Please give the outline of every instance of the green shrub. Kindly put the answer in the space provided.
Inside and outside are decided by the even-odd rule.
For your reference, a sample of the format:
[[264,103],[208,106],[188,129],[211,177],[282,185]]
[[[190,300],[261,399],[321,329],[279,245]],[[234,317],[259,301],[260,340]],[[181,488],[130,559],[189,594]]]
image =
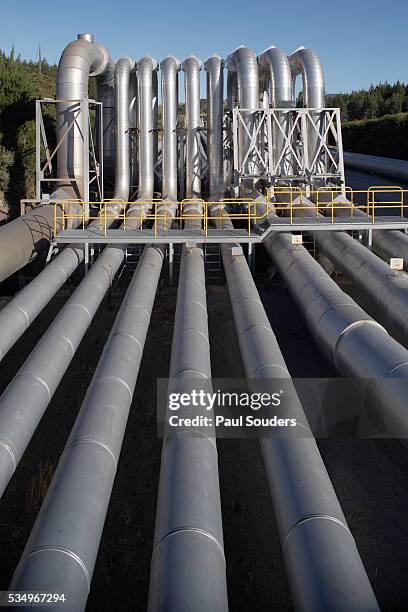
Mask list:
[[400,113],[393,115],[386,115],[378,119],[371,119],[347,122],[342,124],[343,144],[344,150],[355,152],[408,160],[408,113]]
[[9,171],[14,161],[14,154],[10,151],[0,144],[0,192],[6,192],[8,188],[10,177]]

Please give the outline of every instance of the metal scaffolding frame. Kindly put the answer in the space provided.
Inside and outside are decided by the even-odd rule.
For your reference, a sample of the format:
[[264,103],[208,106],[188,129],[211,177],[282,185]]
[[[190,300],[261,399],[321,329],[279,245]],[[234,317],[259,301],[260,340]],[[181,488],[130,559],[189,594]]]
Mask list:
[[[70,100],[41,99],[36,101],[36,200],[41,202],[43,198],[43,183],[61,183],[61,178],[57,176],[54,166],[59,148],[73,129],[79,117],[85,117],[85,123],[89,128],[82,133],[82,144],[84,152],[84,163],[85,163],[83,184],[73,176],[69,178],[79,193],[83,193],[85,202],[90,200],[90,187],[95,182],[97,199],[103,199],[104,195],[103,188],[103,138],[102,103],[92,99]],[[74,117],[67,128],[57,142],[53,150],[49,146],[43,113],[43,105],[56,105],[62,102],[72,102]],[[95,121],[93,126],[91,119],[91,111],[95,111]],[[42,164],[42,152],[45,152],[46,161]]]
[[[247,179],[265,180],[272,185],[302,183],[311,186],[327,182],[345,185],[340,113],[338,108],[313,109],[309,108],[280,108],[242,109],[237,107],[232,110],[233,183],[237,187]],[[317,141],[316,149],[310,154],[309,143],[312,134]],[[249,113],[255,121],[248,122]],[[240,132],[244,134],[245,138],[239,138]]]

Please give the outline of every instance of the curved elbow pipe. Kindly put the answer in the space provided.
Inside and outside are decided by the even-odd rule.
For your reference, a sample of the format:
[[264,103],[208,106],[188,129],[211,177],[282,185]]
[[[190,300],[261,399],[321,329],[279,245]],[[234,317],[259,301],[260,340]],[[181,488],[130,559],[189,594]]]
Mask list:
[[205,62],[204,66],[207,73],[207,117],[208,129],[207,150],[208,166],[210,199],[217,201],[223,197],[225,189],[223,171],[223,109],[224,105],[223,92],[223,74],[224,62],[218,55],[214,54]]
[[[260,81],[260,94],[266,96],[270,105],[274,108],[288,108],[293,107],[292,94],[292,74],[289,60],[285,53],[279,48],[271,46],[258,56],[259,73]],[[282,113],[279,118],[280,128],[274,121],[272,127],[273,149],[274,166],[276,168],[277,162],[281,154],[284,142],[283,133],[289,135],[290,125],[290,113]],[[284,174],[284,168],[275,170],[280,174]]]
[[200,124],[200,72],[202,64],[201,60],[192,55],[184,60],[182,67],[185,74],[185,95],[186,149],[186,198],[200,198],[201,194],[201,174],[200,151],[200,136],[199,132]]
[[153,74],[157,69],[157,62],[151,56],[144,56],[137,64],[138,102],[139,138],[139,185],[138,200],[152,200],[154,191],[154,168],[153,164],[154,152],[153,124],[154,120],[153,113]]
[[[255,125],[255,112],[259,107],[259,83],[257,58],[251,49],[241,46],[231,53],[227,58],[226,64],[228,71],[227,89],[228,93],[228,103],[230,110],[237,106],[245,111],[243,119],[247,129],[246,131],[240,121],[238,132],[239,144],[239,165],[246,174],[256,174],[256,161],[254,153],[246,155],[251,141],[249,134],[253,133]],[[245,181],[242,191],[242,195],[245,195],[245,188],[252,190],[254,181],[250,179]],[[242,168],[245,157],[245,167]]]
[[261,85],[261,93],[268,92],[269,102],[273,108],[282,108],[292,106],[292,74],[289,60],[285,53],[278,47],[271,46],[258,56],[259,73]]
[[295,97],[295,83],[297,76],[301,74],[303,83],[303,92],[304,106],[308,108],[313,108],[317,109],[325,107],[325,85],[323,69],[316,52],[311,49],[301,46],[291,54],[288,57],[292,74],[292,89],[293,101],[296,102]]
[[162,199],[177,202],[177,128],[178,106],[178,73],[180,70],[180,61],[173,56],[169,56],[162,61],[160,65],[162,75],[161,80],[162,91],[163,117],[162,167],[163,171],[162,188]]
[[60,180],[59,184],[70,197],[84,198],[85,188],[85,165],[83,143],[83,135],[88,128],[83,113],[79,112],[78,100],[88,99],[88,88],[89,76],[97,77],[98,88],[103,91],[109,88],[113,91],[114,65],[107,51],[102,45],[93,42],[93,37],[89,34],[79,35],[78,39],[68,44],[62,53],[57,72],[57,88],[56,95],[58,100],[64,100],[57,104],[57,137],[60,142],[68,128],[73,123],[72,127],[66,137],[61,143],[57,156],[57,175]]
[[[295,103],[295,86],[297,75],[302,74],[303,90],[303,103],[306,108],[313,109],[323,109],[325,106],[325,86],[323,69],[317,54],[311,49],[306,48],[302,46],[288,56],[292,73],[292,91],[293,99]],[[313,126],[309,121],[308,134],[308,152],[309,164],[313,161],[318,154],[319,144],[319,138],[318,134],[323,134],[324,130],[324,120],[319,113],[311,113],[310,115],[316,125],[317,133]]]
[[259,104],[258,65],[256,56],[251,49],[241,46],[234,51],[227,57],[226,66],[228,70],[228,88],[232,105],[249,110],[258,110]]
[[119,199],[125,202],[129,199],[130,181],[129,137],[129,89],[130,75],[134,64],[127,56],[119,60],[115,67],[115,146],[116,150],[115,165],[115,178],[114,199]]

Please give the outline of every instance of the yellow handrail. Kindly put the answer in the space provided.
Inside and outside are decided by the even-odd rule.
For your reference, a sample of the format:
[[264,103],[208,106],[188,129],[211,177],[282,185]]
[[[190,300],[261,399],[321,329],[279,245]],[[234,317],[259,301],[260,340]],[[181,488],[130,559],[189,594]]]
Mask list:
[[[265,198],[266,206],[259,207],[255,199],[249,198],[228,198],[221,201],[205,201],[201,199],[187,199],[177,202],[167,202],[158,198],[150,200],[133,202],[120,202],[123,208],[119,214],[110,212],[109,206],[113,201],[116,205],[119,200],[105,199],[99,202],[85,202],[79,199],[68,199],[54,205],[54,234],[58,233],[59,225],[63,231],[73,222],[74,226],[84,229],[90,221],[97,220],[106,238],[110,220],[117,219],[122,222],[124,232],[133,225],[129,222],[137,217],[140,230],[146,224],[152,223],[155,239],[158,234],[158,221],[164,221],[165,228],[170,217],[167,207],[176,205],[177,211],[171,218],[182,230],[186,220],[201,219],[204,235],[208,236],[209,226],[218,224],[222,228],[225,216],[238,223],[241,228],[247,226],[249,238],[255,226],[268,218],[272,208],[279,217],[288,217],[290,225],[296,226],[296,211],[307,209],[314,213],[316,225],[320,223],[323,215],[329,216],[331,223],[335,223],[336,210],[349,210],[351,218],[355,210],[365,210],[375,225],[379,213],[385,210],[392,211],[397,208],[401,217],[405,216],[405,211],[408,206],[408,191],[398,186],[375,186],[365,190],[355,190],[345,186],[304,191],[297,187],[276,187],[268,190]],[[188,209],[188,204],[202,204],[202,211]],[[218,210],[211,215],[211,205],[218,205]],[[87,212],[92,206],[95,210],[95,214],[87,216]]]

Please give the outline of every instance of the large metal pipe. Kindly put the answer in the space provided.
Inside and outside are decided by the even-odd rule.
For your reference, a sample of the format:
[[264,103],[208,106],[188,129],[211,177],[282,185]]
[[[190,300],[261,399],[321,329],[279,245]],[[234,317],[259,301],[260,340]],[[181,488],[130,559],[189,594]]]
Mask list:
[[154,149],[154,143],[153,130],[154,126],[153,101],[153,83],[154,73],[157,69],[157,62],[151,56],[144,56],[137,64],[138,102],[139,136],[139,183],[138,200],[152,200],[154,191],[154,171],[153,167]]
[[115,67],[115,111],[114,115],[115,119],[115,180],[114,199],[119,199],[127,202],[129,197],[130,183],[130,157],[129,136],[130,120],[129,101],[130,79],[131,72],[134,67],[134,63],[127,57],[123,57],[117,63]]
[[382,255],[399,258],[401,256],[404,260],[404,269],[408,272],[408,236],[403,232],[395,230],[373,230],[373,247],[375,251]]
[[[225,612],[228,608],[220,497],[215,432],[187,432],[166,427],[164,434],[154,540],[152,557],[148,607],[149,611],[184,610]],[[188,389],[192,380],[198,378],[210,385],[211,369],[206,301],[204,258],[202,247],[185,248],[182,252],[170,368],[171,392],[181,392]],[[191,121],[187,120],[187,139],[189,128],[194,138],[194,126],[198,125],[192,118],[199,118],[200,100],[198,76],[199,60],[191,57],[184,61],[186,96],[186,115]],[[192,202],[189,209],[195,217],[186,221],[186,228],[201,228],[202,203]],[[193,197],[200,197],[200,183],[195,181],[190,167],[186,188]],[[186,155],[196,155],[196,150],[190,141]]]
[[77,349],[117,271],[124,258],[124,248],[107,247],[103,252],[53,322],[8,386],[0,398],[0,496],[5,488],[15,470],[33,434]]
[[138,166],[137,133],[138,119],[137,96],[137,83],[136,66],[134,66],[130,74],[129,89],[129,137],[130,157],[131,179],[131,187],[130,198],[133,194],[138,181]]
[[65,611],[78,612],[85,607],[110,498],[129,412],[139,369],[164,255],[161,247],[147,247],[137,268],[101,357],[51,484],[12,580],[10,588],[21,590],[66,593]]
[[[0,311],[0,361],[41,311],[52,297],[84,260],[84,247],[72,245],[67,247],[48,265]],[[132,61],[127,58],[121,58],[115,66],[115,81],[117,102],[115,106],[116,166],[114,196],[119,202],[111,202],[108,206],[107,226],[111,226],[121,207],[120,200],[126,202],[129,196],[130,177],[129,168],[129,110],[126,101],[129,94],[129,75],[132,68]],[[93,224],[97,226],[100,222],[94,220]]]
[[[76,197],[84,199],[85,183],[89,178],[85,176],[84,135],[89,128],[86,122],[86,116],[80,110],[79,101],[88,99],[88,85],[90,76],[95,76],[103,103],[109,111],[109,115],[104,115],[104,127],[106,132],[107,123],[113,122],[113,97],[114,65],[106,49],[101,45],[94,42],[92,34],[82,34],[76,40],[67,45],[61,56],[58,68],[56,94],[57,99],[62,101],[57,104],[57,138],[61,143],[57,153],[57,175],[60,180],[58,184],[67,195],[62,197]],[[65,138],[61,139],[72,124],[72,126]],[[109,145],[106,151],[109,155]],[[111,101],[108,105],[108,97]]]
[[358,292],[366,302],[368,308],[374,309],[375,313],[380,316],[382,321],[388,330],[402,343],[407,344],[408,340],[408,277],[404,274],[395,276],[390,273],[390,266],[356,240],[349,235],[342,232],[326,232],[318,231],[314,233],[317,245],[331,261],[335,267],[347,276],[352,282]]
[[186,189],[185,198],[201,197],[201,178],[200,145],[200,73],[202,61],[192,55],[183,61],[182,66],[185,76],[185,96],[186,148]]
[[[243,118],[246,128],[240,122],[238,130],[239,146],[239,162],[240,168],[243,164],[244,158],[247,157],[246,161],[242,170],[247,174],[256,174],[256,160],[254,154],[247,155],[248,149],[254,129],[256,120],[256,115],[255,111],[259,108],[259,84],[257,59],[252,50],[244,46],[240,46],[227,57],[226,64],[228,71],[227,87],[228,93],[228,104],[231,111],[236,107],[243,109],[244,114]],[[253,190],[253,180],[249,179],[241,184],[241,194],[245,197],[247,189]]]
[[[217,458],[215,436],[197,430],[196,434],[169,427],[165,429],[162,455],[156,521],[151,566],[148,611],[153,612],[168,610],[184,610],[224,612],[228,609]],[[210,385],[211,371],[206,302],[204,261],[202,249],[195,247],[188,250],[185,246],[181,262],[170,371],[172,393],[185,391],[194,379],[202,379],[205,385]]]
[[207,73],[207,130],[208,128],[207,151],[210,199],[216,201],[223,197],[225,192],[223,158],[223,128],[224,98],[223,94],[224,86],[223,72],[224,62],[218,55],[214,54],[203,64]]
[[354,153],[347,151],[344,154],[344,162],[345,166],[354,169],[371,174],[376,174],[382,177],[387,177],[408,184],[408,160],[403,160],[383,157],[375,155],[371,155],[358,153]]
[[291,235],[284,233],[274,233],[265,242],[266,250],[274,262],[306,319],[307,324],[321,350],[335,366],[340,373],[352,380],[366,381],[370,409],[375,420],[386,433],[400,437],[408,437],[408,418],[406,408],[406,396],[408,381],[408,351],[387,334],[384,328],[375,321],[354,302],[351,297],[344,293],[328,275],[303,246],[292,246]]
[[[260,82],[260,92],[267,96],[268,103],[274,108],[279,108],[281,109],[293,107],[292,88],[292,75],[289,60],[285,53],[279,48],[271,46],[259,55],[258,59]],[[283,114],[279,119],[280,127],[274,121],[272,127],[273,158],[275,167],[280,156],[284,142],[284,134],[288,135],[290,126],[290,113]],[[276,169],[278,173],[284,173],[284,167]]]
[[[83,135],[88,128],[83,113],[79,113],[78,100],[88,99],[88,86],[89,76],[96,76],[99,84],[103,86],[113,83],[113,64],[106,49],[93,41],[92,35],[85,34],[69,44],[62,53],[57,72],[57,99],[66,100],[57,104],[57,139],[61,141],[57,154],[57,166],[58,186],[50,199],[64,199],[72,197],[84,197],[84,166]],[[37,254],[48,246],[54,232],[54,206],[49,205],[40,207],[0,228],[0,282],[30,262]],[[72,127],[64,139],[63,136],[72,123]]]
[[[303,83],[303,104],[306,108],[322,110],[325,106],[325,85],[323,69],[317,54],[311,49],[301,46],[288,56],[292,73],[292,89],[293,101],[296,105],[295,92],[295,85],[297,76],[301,74]],[[308,126],[308,150],[309,164],[317,154],[319,137],[312,125]],[[322,117],[317,113],[312,112],[311,115],[316,126],[318,133],[322,135],[324,128],[324,122]]]
[[54,228],[54,216],[55,212],[54,205],[46,205],[34,209],[30,212],[0,227],[0,282],[9,277],[35,258],[38,254],[48,247],[53,236]]
[[169,56],[160,63],[161,73],[162,97],[162,117],[163,131],[162,154],[162,172],[163,176],[162,185],[162,198],[171,202],[177,202],[177,128],[178,106],[178,73],[180,69],[180,61],[173,56]]
[[[289,583],[296,611],[320,611],[333,610],[347,612],[351,610],[366,612],[379,610],[376,600],[353,538],[320,455],[297,396],[294,390],[284,402],[290,401],[291,405],[284,405],[293,414],[298,414],[298,423],[305,428],[304,437],[290,438],[288,433],[282,437],[266,437],[259,440],[278,526]],[[229,245],[222,245],[222,256],[238,339],[247,379],[290,379],[287,367],[261,301],[244,255],[233,256]]]

